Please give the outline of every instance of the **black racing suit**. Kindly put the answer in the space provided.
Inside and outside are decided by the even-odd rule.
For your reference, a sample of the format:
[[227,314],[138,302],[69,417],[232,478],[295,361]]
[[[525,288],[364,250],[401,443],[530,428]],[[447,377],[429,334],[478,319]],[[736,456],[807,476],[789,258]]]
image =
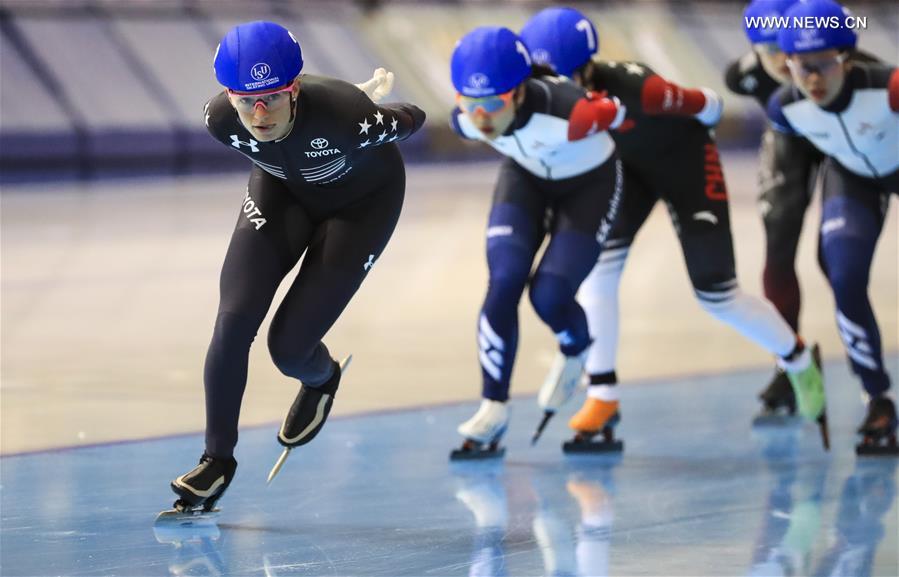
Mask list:
[[224,92],[211,99],[205,107],[205,124],[214,138],[250,159],[254,165],[221,273],[219,309],[204,371],[207,416],[206,453],[217,458],[230,457],[236,444],[240,406],[246,383],[249,348],[282,280],[305,253],[301,268],[274,316],[267,339],[272,359],[282,373],[313,387],[325,382],[333,369],[330,354],[321,339],[337,319],[385,247],[399,218],[405,191],[404,163],[394,141],[405,139],[423,125],[425,114],[412,104],[376,105],[352,83],[306,74],[301,77],[293,127],[287,136],[272,142],[258,142],[247,132]]
[[594,74],[587,79],[587,88],[618,97],[627,108],[627,117],[619,128],[611,132],[624,167],[626,193],[614,229],[603,247],[609,252],[603,257],[625,259],[628,248],[658,200],[665,201],[679,237],[693,289],[704,293],[718,291],[735,280],[735,266],[729,219],[727,193],[716,145],[708,128],[691,116],[676,116],[649,114],[644,110],[642,97],[645,81],[656,74],[643,63],[594,61]]

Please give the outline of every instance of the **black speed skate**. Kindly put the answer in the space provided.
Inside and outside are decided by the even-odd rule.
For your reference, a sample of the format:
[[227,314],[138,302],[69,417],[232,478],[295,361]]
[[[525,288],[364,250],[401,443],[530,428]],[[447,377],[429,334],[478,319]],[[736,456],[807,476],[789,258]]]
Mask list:
[[342,374],[348,367],[352,359],[351,354],[339,363],[333,361],[334,367],[332,375],[325,383],[317,387],[309,387],[302,385],[277,435],[278,442],[285,448],[269,474],[267,482],[271,482],[280,470],[292,449],[308,443],[314,439],[323,427],[330,412],[336,392],[339,386]]
[[796,421],[796,398],[790,380],[784,371],[778,368],[767,388],[758,395],[763,404],[762,410],[753,420],[753,426],[782,426]]
[[861,455],[899,455],[899,446],[897,446],[897,415],[895,406],[892,400],[887,397],[872,398],[868,406],[868,412],[864,421],[857,431],[863,437],[861,442],[856,447],[856,454]]
[[277,436],[279,443],[285,447],[294,448],[308,443],[314,439],[324,425],[332,406],[334,397],[339,386],[342,368],[339,364],[333,361],[334,369],[331,378],[321,386],[315,387],[309,387],[302,385]]
[[233,457],[227,458],[214,458],[204,453],[201,458],[198,465],[191,471],[177,478],[171,482],[171,488],[179,497],[173,505],[173,509],[161,512],[157,517],[157,522],[170,519],[180,522],[197,517],[208,516],[212,513],[217,513],[216,504],[230,484],[236,472],[237,462]]

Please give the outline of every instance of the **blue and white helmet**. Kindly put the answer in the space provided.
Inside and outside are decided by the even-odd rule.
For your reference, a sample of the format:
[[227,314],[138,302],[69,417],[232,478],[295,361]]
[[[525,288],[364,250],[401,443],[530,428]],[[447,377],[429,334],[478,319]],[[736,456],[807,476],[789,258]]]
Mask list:
[[818,21],[839,22],[839,26],[828,26],[805,28],[790,26],[779,31],[778,40],[781,51],[790,54],[823,51],[832,49],[843,50],[854,49],[857,43],[857,35],[854,30],[846,26],[846,18],[851,16],[850,11],[833,0],[802,0],[790,8],[785,15],[793,22],[797,18],[803,20],[810,17]]
[[483,97],[506,93],[522,83],[531,74],[531,59],[526,46],[514,32],[505,27],[479,27],[466,34],[457,44],[451,57],[451,74],[453,85],[460,94],[471,97]]
[[533,16],[524,26],[521,31],[521,38],[528,47],[534,63],[547,65],[563,76],[571,76],[573,72],[585,64],[599,49],[599,38],[595,26],[585,15],[575,9],[563,7],[545,8]]
[[299,74],[303,66],[302,52],[298,41],[287,29],[273,22],[256,21],[238,25],[227,32],[216,50],[214,61],[214,69],[218,82],[229,89],[244,92],[266,91],[285,85],[294,80]]
[[[767,27],[762,27],[759,21],[765,19],[781,18],[798,0],[753,0],[745,9],[743,15],[743,24],[744,30],[750,42],[754,44],[760,44],[777,43],[779,29],[773,26]],[[768,23],[772,23],[769,19]]]

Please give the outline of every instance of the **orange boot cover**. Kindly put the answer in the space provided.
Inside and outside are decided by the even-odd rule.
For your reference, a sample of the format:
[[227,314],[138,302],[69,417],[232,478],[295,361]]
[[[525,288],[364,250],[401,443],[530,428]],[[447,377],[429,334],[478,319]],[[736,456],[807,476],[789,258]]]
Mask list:
[[584,404],[581,408],[569,421],[569,427],[574,430],[580,432],[595,433],[600,431],[606,424],[610,418],[618,412],[619,401],[606,401],[590,397],[587,397]]

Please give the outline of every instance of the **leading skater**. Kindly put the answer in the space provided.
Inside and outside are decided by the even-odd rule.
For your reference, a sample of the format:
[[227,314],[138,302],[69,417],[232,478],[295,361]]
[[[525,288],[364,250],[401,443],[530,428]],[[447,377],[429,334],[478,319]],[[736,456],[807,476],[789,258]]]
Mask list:
[[[899,454],[896,441],[897,417],[895,405],[889,394],[891,383],[883,363],[880,332],[868,294],[868,284],[875,247],[882,229],[891,194],[899,193],[899,70],[896,66],[849,61],[848,54],[856,47],[857,35],[850,27],[783,29],[778,34],[780,49],[788,55],[787,62],[794,84],[780,88],[771,98],[767,111],[776,130],[805,137],[827,157],[822,165],[822,218],[819,230],[819,256],[836,301],[836,320],[853,372],[860,378],[868,399],[866,416],[858,431],[863,437],[856,450],[862,454]],[[793,5],[785,14],[790,19],[845,22],[849,11],[832,0],[807,0]]]
[[[622,172],[613,141],[604,130],[619,123],[624,112],[616,101],[594,95],[552,74],[544,78],[534,75],[529,54],[519,37],[507,28],[479,27],[462,38],[453,52],[451,66],[452,81],[458,93],[451,122],[461,136],[485,142],[507,157],[500,168],[486,233],[489,284],[478,324],[478,343],[483,382],[482,403],[474,416],[457,428],[466,441],[450,457],[463,458],[499,455],[498,443],[508,424],[507,401],[518,336],[518,304],[526,285],[535,311],[556,335],[563,360],[550,377],[555,392],[572,391],[581,375],[590,340],[586,318],[574,295],[599,255],[601,246],[612,225],[622,196]],[[532,264],[545,235],[551,237],[544,254],[532,275]]]
[[278,434],[278,442],[289,448],[310,442],[324,425],[342,374],[321,339],[340,315],[384,249],[399,218],[405,191],[404,162],[394,141],[406,139],[423,125],[425,114],[413,104],[376,105],[369,97],[390,90],[383,72],[363,85],[369,93],[338,79],[302,74],[303,60],[299,43],[288,30],[272,22],[256,21],[235,26],[223,38],[213,59],[216,78],[226,88],[205,105],[205,124],[213,138],[254,162],[221,274],[219,308],[204,370],[206,401],[206,447],[197,467],[172,481],[177,510],[211,509],[232,481],[237,465],[233,452],[237,442],[239,411],[246,383],[249,348],[281,282],[305,252],[304,262],[274,316],[267,340],[273,362],[283,374],[301,382],[300,390]]

